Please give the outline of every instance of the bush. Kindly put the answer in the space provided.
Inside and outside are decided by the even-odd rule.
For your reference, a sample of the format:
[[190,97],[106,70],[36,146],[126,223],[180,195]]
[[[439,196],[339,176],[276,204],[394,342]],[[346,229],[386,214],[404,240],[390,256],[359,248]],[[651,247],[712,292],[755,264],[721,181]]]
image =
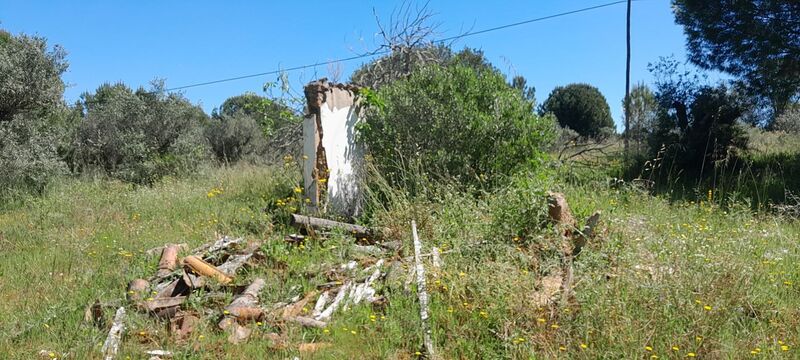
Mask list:
[[249,116],[242,114],[238,114],[230,116],[221,116],[211,119],[204,132],[213,152],[219,161],[228,164],[237,162],[245,158],[263,155],[265,146],[265,141],[262,130],[256,120]]
[[60,77],[69,65],[65,60],[66,53],[62,48],[56,45],[49,51],[45,38],[22,35],[14,36],[0,30],[0,122],[11,121],[16,115],[31,111],[55,108],[62,103],[64,84]]
[[[747,145],[747,138],[743,128],[736,123],[746,111],[742,102],[723,85],[715,87],[701,87],[691,98],[688,107],[678,100],[673,103],[678,110],[672,111],[662,110],[657,127],[649,139],[652,155],[660,158],[658,152],[663,153],[662,161],[669,165],[669,168],[682,170],[692,176],[701,177],[709,174],[715,163],[729,157],[734,149],[745,149]],[[686,112],[680,109],[689,108]]]
[[264,138],[268,138],[272,136],[276,130],[290,124],[302,122],[300,116],[282,100],[263,97],[247,91],[246,93],[228,98],[223,103],[219,109],[212,110],[212,117],[216,119],[220,119],[224,117],[245,116],[252,118],[260,128]]
[[60,158],[57,151],[58,140],[56,134],[49,128],[45,122],[28,119],[21,115],[16,115],[14,120],[0,122],[0,183],[7,189],[0,197],[5,198],[15,195],[8,192],[41,192],[51,179],[66,172],[66,165]]
[[5,190],[0,198],[8,198],[19,192],[41,192],[52,178],[66,172],[66,166],[58,155],[64,134],[70,133],[62,128],[65,113],[62,101],[64,86],[60,76],[67,68],[64,50],[56,46],[50,51],[44,38],[22,35],[14,36],[0,29],[0,182]]
[[520,91],[509,86],[502,75],[495,70],[476,72],[473,68],[460,65],[443,67],[427,67],[411,74],[408,78],[383,86],[374,94],[367,90],[365,100],[372,105],[367,108],[365,121],[359,125],[359,137],[366,144],[377,167],[393,185],[402,184],[404,168],[420,166],[428,176],[452,178],[465,185],[494,186],[503,178],[521,167],[538,164],[544,158],[543,149],[553,137],[554,125],[552,118],[535,116],[532,103],[524,99]]
[[74,153],[77,170],[97,168],[116,178],[139,184],[151,184],[166,175],[175,175],[190,172],[208,157],[208,145],[202,135],[202,127],[208,119],[200,108],[191,104],[180,95],[174,94],[165,95],[162,91],[163,85],[157,83],[154,91],[139,90],[134,92],[123,84],[99,86],[95,94],[83,94],[83,118],[77,130]]
[[791,134],[800,134],[800,105],[795,105],[790,107],[775,119],[771,126],[772,130],[781,131]]
[[542,105],[540,109],[540,114],[553,113],[557,119],[560,125],[574,130],[583,136],[592,137],[601,137],[613,133],[614,125],[609,106],[605,98],[596,87],[586,84],[572,84],[562,87],[556,87]]

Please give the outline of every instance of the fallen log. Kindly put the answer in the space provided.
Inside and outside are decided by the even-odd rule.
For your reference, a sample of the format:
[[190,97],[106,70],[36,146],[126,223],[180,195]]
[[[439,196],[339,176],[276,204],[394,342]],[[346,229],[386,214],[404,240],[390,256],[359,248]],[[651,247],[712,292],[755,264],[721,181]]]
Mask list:
[[112,326],[102,348],[103,358],[106,360],[113,360],[117,355],[125,327],[124,323],[125,315],[125,311],[124,307],[119,307],[116,311]]
[[255,280],[224,309],[228,314],[236,318],[241,321],[250,320],[257,320],[263,316],[263,310],[258,306],[258,295],[266,284],[264,280],[259,278]]
[[320,321],[312,318],[300,316],[291,317],[285,318],[285,320],[299,324],[306,327],[324,328],[327,326],[327,322]]
[[220,283],[224,285],[230,283],[233,279],[212,265],[195,256],[187,256],[184,260],[184,264],[188,267],[194,272],[204,276],[212,278],[216,280]]
[[245,265],[249,259],[253,257],[253,252],[248,254],[240,255],[234,255],[230,256],[226,262],[217,267],[217,269],[229,276],[235,276],[238,269]]
[[374,237],[375,233],[373,230],[363,226],[340,222],[296,214],[291,214],[291,224],[298,228],[310,228],[313,230],[321,230],[328,231],[336,229],[351,233],[358,238],[370,238]]
[[342,286],[337,294],[329,306],[323,311],[318,315],[314,317],[314,319],[322,321],[329,319],[333,312],[337,309],[352,285],[353,284],[349,281]]

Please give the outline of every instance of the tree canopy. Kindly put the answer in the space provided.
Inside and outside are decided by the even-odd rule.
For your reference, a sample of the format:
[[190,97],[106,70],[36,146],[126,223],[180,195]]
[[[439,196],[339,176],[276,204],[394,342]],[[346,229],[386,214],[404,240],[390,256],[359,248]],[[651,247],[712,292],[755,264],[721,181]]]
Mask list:
[[736,76],[752,94],[769,103],[774,115],[779,115],[800,92],[800,2],[793,0],[708,1],[704,0],[672,0],[677,24],[683,25],[687,40],[690,60],[702,68],[719,70]]
[[219,119],[226,117],[244,116],[252,118],[259,125],[264,136],[269,137],[277,129],[287,124],[299,121],[299,117],[293,109],[280,100],[272,99],[249,92],[227,98],[220,107],[212,112],[212,117]]
[[0,30],[0,122],[9,121],[17,114],[27,111],[52,108],[61,103],[64,89],[64,85],[61,76],[66,70],[68,65],[65,59],[66,53],[59,45],[48,50],[46,39],[39,37],[33,37],[22,34],[15,36]]
[[596,137],[613,130],[614,125],[606,99],[596,87],[586,84],[572,84],[555,88],[540,108],[540,113],[553,113],[561,126],[570,128],[582,136]]

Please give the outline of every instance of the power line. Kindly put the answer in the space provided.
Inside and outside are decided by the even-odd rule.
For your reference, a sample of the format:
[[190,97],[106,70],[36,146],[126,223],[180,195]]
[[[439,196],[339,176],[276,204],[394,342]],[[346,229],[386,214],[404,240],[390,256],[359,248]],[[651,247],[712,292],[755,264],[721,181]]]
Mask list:
[[[344,62],[386,54],[391,51],[387,49],[386,50],[371,52],[371,53],[310,64],[275,70],[259,73],[221,79],[169,88],[164,90],[166,92],[179,90],[202,86],[256,77],[262,76],[279,74],[285,72],[298,70],[342,62]],[[463,34],[433,41],[433,43],[441,43],[456,40],[467,37],[537,22],[546,20],[594,10],[628,2],[625,0],[620,0],[612,2],[565,12],[494,27],[477,31],[468,32]]]

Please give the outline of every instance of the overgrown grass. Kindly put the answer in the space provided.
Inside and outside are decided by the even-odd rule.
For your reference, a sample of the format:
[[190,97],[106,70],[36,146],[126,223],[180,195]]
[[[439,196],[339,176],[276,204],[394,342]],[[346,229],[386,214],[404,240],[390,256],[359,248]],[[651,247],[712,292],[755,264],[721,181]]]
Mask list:
[[[443,358],[650,358],[684,358],[691,353],[702,358],[746,358],[753,352],[764,358],[797,358],[800,309],[797,224],[753,213],[747,206],[729,206],[725,211],[709,203],[668,202],[631,187],[609,188],[603,179],[564,182],[553,176],[521,175],[505,188],[479,197],[441,188],[434,196],[411,196],[394,190],[364,221],[387,228],[386,239],[403,241],[401,256],[411,255],[409,220],[417,220],[426,253],[433,245],[443,249],[443,267],[437,271],[428,266],[434,341]],[[362,257],[352,250],[353,239],[345,234],[305,242],[302,247],[284,242],[280,213],[293,205],[275,206],[278,199],[296,198],[297,169],[239,167],[212,171],[189,180],[169,180],[150,188],[133,188],[114,181],[64,181],[40,197],[7,206],[0,218],[0,352],[10,359],[29,359],[42,349],[73,358],[97,358],[107,330],[83,323],[84,308],[97,299],[113,307],[124,303],[126,282],[154,273],[157,259],[144,256],[144,250],[171,242],[187,242],[192,247],[211,240],[217,233],[264,241],[267,262],[237,279],[242,285],[258,275],[268,280],[261,301],[268,305],[311,290],[326,280],[316,269]],[[408,262],[392,265],[379,289],[390,301],[384,308],[360,305],[336,314],[327,329],[304,329],[294,325],[268,322],[250,325],[257,330],[246,344],[231,345],[215,327],[226,301],[192,300],[190,308],[211,310],[201,314],[204,323],[183,343],[176,342],[163,322],[132,312],[121,358],[142,358],[145,350],[162,348],[174,351],[179,359],[289,358],[298,355],[297,344],[324,341],[332,346],[305,357],[323,358],[415,359],[422,346],[415,289],[405,285]],[[544,190],[564,191],[577,218],[584,219],[595,209],[603,210],[600,235],[583,251],[574,264],[575,296],[544,307],[533,306],[532,296],[542,277],[559,269],[558,235],[541,221],[545,210],[542,197]],[[277,345],[269,333],[285,334]]]

